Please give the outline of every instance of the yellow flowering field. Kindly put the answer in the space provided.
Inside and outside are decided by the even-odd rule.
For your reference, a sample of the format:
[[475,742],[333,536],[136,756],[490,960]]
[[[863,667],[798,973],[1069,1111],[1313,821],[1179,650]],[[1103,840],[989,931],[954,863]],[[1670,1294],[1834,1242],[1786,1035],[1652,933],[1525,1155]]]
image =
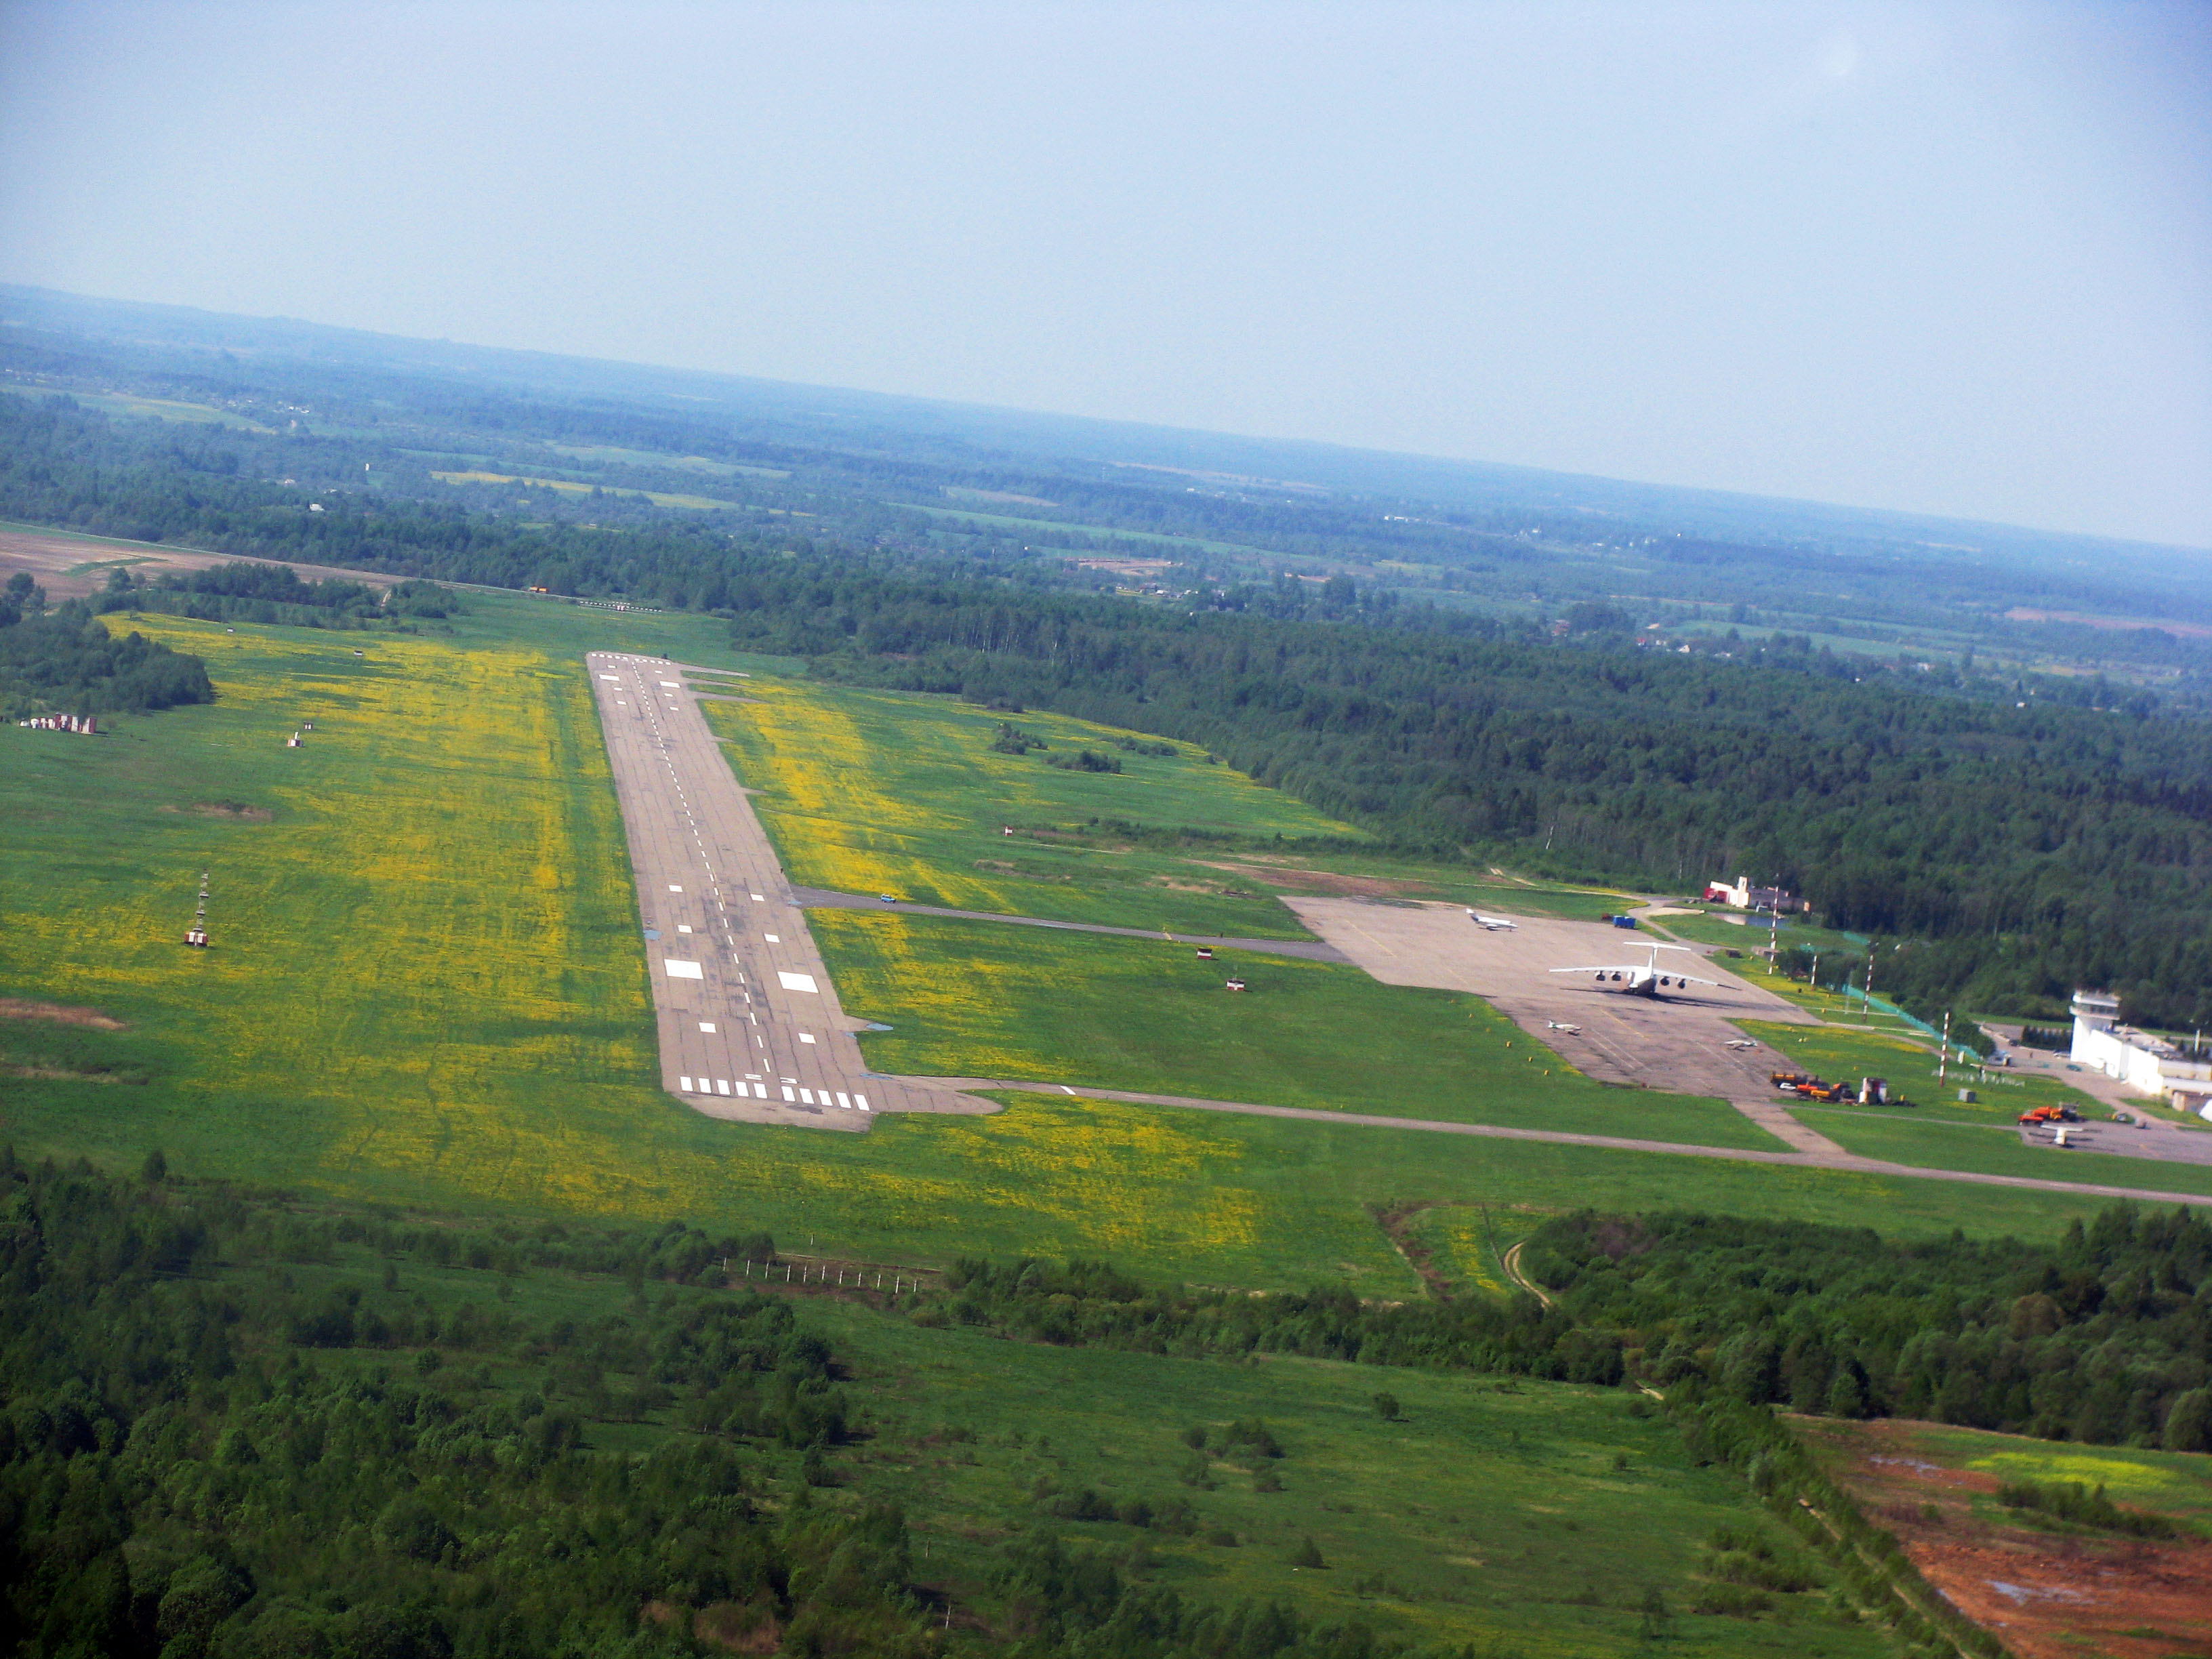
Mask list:
[[[1258,837],[1356,837],[1360,834],[1183,744],[1169,757],[1120,749],[1120,742],[1152,739],[1040,711],[1004,715],[939,696],[855,690],[759,675],[744,684],[739,698],[708,704],[709,716],[795,881],[803,884],[988,911],[1188,931],[1303,936],[1295,919],[1264,893],[1239,891],[1239,878],[1207,866],[1224,853],[1121,844],[1083,845],[1004,830],[1087,824],[1091,818]],[[1120,761],[1121,775],[1056,769],[1046,758],[1087,748]],[[992,749],[1002,720],[1051,744],[1050,750],[1015,756]]]
[[[0,994],[100,1009],[127,1024],[121,1032],[0,1019],[0,1133],[27,1154],[79,1155],[126,1168],[159,1146],[179,1169],[388,1202],[536,1216],[683,1219],[893,1261],[943,1261],[960,1254],[1104,1255],[1142,1273],[1255,1286],[1344,1275],[1392,1296],[1416,1291],[1371,1211],[1409,1200],[1638,1205],[1710,1197],[1745,1212],[1861,1217],[1877,1200],[1899,1231],[2046,1228],[2089,1207],[2061,1196],[1852,1180],[1785,1170],[1121,1105],[1061,1094],[1010,1096],[998,1116],[886,1119],[865,1136],[716,1124],[661,1092],[627,858],[580,656],[591,643],[650,648],[660,622],[472,599],[461,641],[112,617],[206,658],[220,702],[124,721],[99,740],[0,727],[0,819],[7,927],[0,929]],[[934,974],[934,1006],[907,1012],[898,1039],[984,1020],[1017,981],[964,979],[918,950],[889,978],[856,978],[860,992]],[[211,951],[182,946],[201,871],[210,874]],[[1015,1021],[973,1057],[1012,1061],[1026,1053]],[[1174,992],[1183,951],[1127,980]],[[1146,1018],[1140,1000],[1094,1022],[1107,1034]],[[73,1074],[77,1065],[119,1066],[120,1085]],[[316,726],[299,750],[283,739],[307,719]]]

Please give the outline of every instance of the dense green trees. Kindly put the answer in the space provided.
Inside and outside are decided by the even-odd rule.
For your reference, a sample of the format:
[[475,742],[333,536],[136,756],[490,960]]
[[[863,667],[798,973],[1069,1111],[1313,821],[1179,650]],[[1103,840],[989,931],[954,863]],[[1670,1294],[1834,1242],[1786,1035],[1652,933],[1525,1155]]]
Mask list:
[[136,713],[215,700],[214,690],[201,659],[131,631],[117,638],[94,620],[88,606],[76,601],[42,615],[37,601],[27,611],[22,603],[32,597],[27,590],[0,600],[0,717],[13,719],[40,713],[96,714]]

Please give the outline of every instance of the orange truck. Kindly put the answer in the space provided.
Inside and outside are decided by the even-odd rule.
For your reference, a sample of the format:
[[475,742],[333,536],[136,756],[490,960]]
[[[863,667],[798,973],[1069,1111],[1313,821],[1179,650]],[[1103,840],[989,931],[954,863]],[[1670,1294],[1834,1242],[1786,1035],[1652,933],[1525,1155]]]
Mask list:
[[2039,1105],[2020,1115],[2017,1121],[2022,1126],[2078,1122],[2081,1121],[2079,1112],[2069,1105]]

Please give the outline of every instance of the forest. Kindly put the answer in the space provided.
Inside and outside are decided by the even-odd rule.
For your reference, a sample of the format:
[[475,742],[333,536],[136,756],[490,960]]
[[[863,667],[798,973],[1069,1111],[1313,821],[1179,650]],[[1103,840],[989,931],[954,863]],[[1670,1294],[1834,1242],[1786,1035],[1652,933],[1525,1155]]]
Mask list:
[[0,593],[0,717],[14,719],[44,712],[81,714],[143,713],[179,705],[214,701],[215,692],[202,660],[131,631],[117,637],[94,619],[91,608],[80,600],[46,611],[44,596],[25,573],[18,572]]
[[[1453,1659],[1352,1623],[1322,1625],[1275,1604],[1205,1602],[1146,1578],[1143,1555],[1054,1522],[1092,1520],[1090,1496],[1014,1498],[987,1572],[994,1625],[952,1624],[898,1510],[868,1497],[861,1464],[829,1455],[866,1437],[879,1383],[854,1380],[799,1297],[764,1294],[727,1274],[723,1260],[776,1261],[774,1240],[659,1228],[497,1224],[311,1211],[283,1194],[176,1178],[156,1152],[132,1177],[15,1157],[0,1162],[0,1641],[24,1655],[138,1654],[170,1659],[446,1659],[556,1653],[750,1651],[908,1659],[988,1643],[1033,1659]],[[1760,1304],[1741,1291],[1706,1318],[1692,1299],[1739,1268],[1727,1223],[1584,1217],[1553,1224],[1547,1247],[1600,1322],[1622,1311],[1601,1279],[1623,1258],[1646,1264],[1641,1340],[1525,1297],[1385,1307],[1325,1287],[1285,1297],[1145,1287],[1100,1264],[963,1263],[943,1291],[903,1299],[916,1326],[982,1325],[1016,1339],[1238,1359],[1261,1350],[1396,1366],[1620,1382],[1624,1363],[1668,1378],[1666,1407],[1698,1462],[1727,1466],[1863,1600],[1932,1651],[1999,1650],[1924,1594],[1891,1538],[1868,1524],[1762,1402],[1777,1389],[1740,1339],[1771,1312],[1809,1330],[1871,1287],[1789,1286],[1778,1263]],[[2203,1229],[2124,1217],[2036,1256],[2059,1271],[2051,1316],[2029,1320],[2030,1370],[2054,1370],[2050,1336],[2086,1322],[2077,1347],[2141,1340],[2140,1308],[2109,1306],[2128,1294],[2176,1297],[2206,1265]],[[1998,1285],[1992,1261],[1937,1249],[1920,1269],[1973,1308]],[[1219,1429],[1220,1451],[1260,1462],[1282,1455],[1264,1422]],[[2197,1390],[2175,1396],[2165,1434],[2203,1431],[2200,1314]],[[1717,1378],[1681,1356],[1726,1329]],[[653,1417],[675,1428],[622,1450],[621,1426]],[[1124,1525],[1176,1525],[1176,1504]],[[547,1303],[535,1286],[556,1272],[570,1277]],[[2065,1488],[2037,1501],[2087,1502]]]
[[1554,1296],[1552,1308],[1477,1295],[1395,1306],[1368,1303],[1332,1287],[1271,1297],[1150,1288],[1097,1263],[962,1262],[951,1272],[942,1316],[1038,1340],[1217,1356],[1272,1351],[1387,1365],[1443,1366],[1611,1385],[1629,1377],[1671,1389],[1691,1379],[1741,1402],[1853,1419],[1899,1415],[2062,1440],[2212,1452],[2212,1226],[2193,1212],[2147,1213],[2118,1205],[2049,1244],[2010,1240],[1898,1243],[1867,1231],[1685,1213],[1626,1217],[1584,1213],[1547,1221],[1523,1247],[1522,1268]]
[[[2212,723],[2085,678],[2039,687],[1984,677],[1943,688],[1781,635],[1688,656],[1636,648],[1617,606],[1577,606],[1564,632],[1401,598],[1344,577],[1231,586],[1174,603],[1142,603],[1071,587],[1047,569],[824,542],[783,526],[654,520],[615,529],[371,493],[303,492],[240,470],[218,428],[150,439],[68,403],[0,398],[0,514],[407,576],[630,599],[726,616],[738,645],[805,657],[823,677],[1056,709],[1197,744],[1402,848],[1559,876],[1691,890],[1711,877],[1747,874],[1801,891],[1829,925],[1869,937],[1885,988],[1925,1018],[1954,1006],[2047,1018],[2079,983],[2116,989],[2130,1019],[2186,1029],[2212,1011]],[[202,592],[135,589],[129,602],[231,616],[279,603],[330,625],[359,611],[269,594]],[[440,605],[410,583],[379,614]]]

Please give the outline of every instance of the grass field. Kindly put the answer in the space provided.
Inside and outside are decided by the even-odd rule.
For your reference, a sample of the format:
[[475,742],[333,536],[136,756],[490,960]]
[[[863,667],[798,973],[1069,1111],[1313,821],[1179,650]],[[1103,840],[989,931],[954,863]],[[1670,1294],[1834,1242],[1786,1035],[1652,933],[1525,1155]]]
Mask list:
[[[1772,1151],[1783,1146],[1724,1102],[1607,1087],[1580,1075],[1478,997],[1382,985],[1354,967],[1223,951],[1212,962],[1196,960],[1190,946],[926,917],[848,911],[815,913],[811,922],[848,1012],[893,1026],[860,1039],[872,1066],[884,1072],[1011,1079],[1460,1121],[1494,1123]],[[1249,989],[1240,995],[1223,989],[1227,975],[1243,975]]]
[[781,479],[791,477],[789,471],[718,461],[695,455],[677,455],[609,446],[578,446],[548,443],[544,448],[583,459],[605,460],[641,466],[674,468],[724,477],[751,476]]
[[[0,727],[0,823],[6,826],[9,927],[0,931],[0,994],[102,1008],[129,1024],[122,1032],[0,1019],[0,1060],[38,1074],[7,1077],[0,1133],[22,1147],[130,1166],[158,1145],[185,1171],[246,1176],[358,1198],[550,1215],[687,1218],[703,1225],[757,1226],[883,1261],[945,1261],[960,1254],[1107,1255],[1149,1277],[1267,1286],[1343,1274],[1382,1295],[1419,1293],[1373,1212],[1412,1204],[1488,1205],[1494,1212],[1680,1206],[1881,1224],[1897,1233],[2046,1234],[2102,1206],[2091,1199],[1669,1157],[1020,1096],[997,1117],[886,1120],[864,1137],[714,1124],[660,1092],[621,830],[580,659],[587,647],[658,652],[765,675],[777,665],[732,654],[708,619],[599,613],[518,598],[471,595],[452,637],[386,638],[155,618],[137,625],[207,657],[222,701],[122,722],[99,741]],[[201,870],[211,872],[213,951],[179,945]],[[306,749],[281,746],[301,718],[318,723]]]
[[[1721,1526],[1759,1530],[1789,1549],[1735,1479],[1694,1459],[1665,1417],[1625,1391],[1272,1357],[1248,1364],[1004,1341],[976,1331],[918,1326],[901,1312],[840,1295],[790,1294],[803,1326],[828,1340],[862,1432],[828,1457],[834,1483],[810,1500],[838,1507],[896,1502],[914,1534],[915,1577],[994,1618],[989,1581],[1000,1547],[1040,1524],[1200,1603],[1279,1602],[1325,1623],[1357,1620],[1398,1637],[1540,1659],[1648,1653],[1641,1611],[1655,1588],[1670,1609],[1669,1652],[1714,1659],[1782,1654],[1869,1659],[1892,1651],[1873,1626],[1835,1623],[1815,1593],[1778,1598],[1789,1613],[1754,1620],[1694,1614],[1705,1542]],[[631,1304],[620,1280],[543,1267],[510,1274],[405,1259],[387,1281],[385,1258],[343,1244],[325,1261],[289,1261],[283,1269],[309,1305],[341,1289],[358,1294],[360,1310],[399,1322],[476,1307],[536,1328],[619,1317]],[[675,1438],[667,1410],[595,1418],[574,1376],[520,1342],[504,1351],[453,1351],[441,1376],[465,1401],[535,1396],[586,1417],[586,1447],[600,1454],[637,1455]],[[1262,1421],[1285,1453],[1277,1460],[1203,1459],[1202,1485],[1189,1481],[1185,1430]],[[1089,1491],[1111,1504],[1189,1505],[1194,1531],[1053,1517],[1053,1501]],[[771,1513],[794,1500],[802,1485],[798,1450],[752,1441],[744,1453],[752,1489]],[[314,1363],[343,1374],[407,1366],[405,1350],[319,1350]],[[652,1298],[676,1308],[726,1291],[655,1284]],[[599,1377],[608,1395],[624,1396],[648,1379],[611,1370]],[[1326,1565],[1297,1569],[1290,1556],[1310,1537]],[[1373,1407],[1379,1389],[1396,1396],[1401,1418],[1386,1422]]]
[[[1891,1092],[1917,1103],[1909,1107],[1788,1103],[1793,1115],[1856,1154],[1921,1167],[2212,1194],[2212,1167],[2023,1144],[2017,1134],[2017,1116],[2035,1105],[2070,1104],[2089,1121],[2110,1121],[2110,1108],[2050,1075],[1991,1073],[1987,1079],[1954,1066],[1946,1081],[1938,1084],[1935,1055],[1927,1047],[1870,1031],[1828,1026],[1808,1028],[1756,1022],[1738,1022],[1747,1033],[1771,1044],[1808,1070],[1831,1080],[1854,1080],[1869,1075],[1887,1077]],[[2124,1145],[2132,1131],[2117,1125],[2101,1132],[2109,1143]],[[1978,1097],[1972,1103],[1958,1097],[1968,1087]]]
[[591,495],[596,489],[607,495],[645,498],[657,505],[705,510],[726,507],[733,504],[720,499],[616,486],[603,486],[573,481],[480,471],[433,471],[430,477],[453,484],[518,484],[531,488],[543,488],[569,494]]
[[[1007,1344],[961,1331],[921,1331],[854,1308],[825,1316],[866,1382],[878,1380],[915,1400],[892,1445],[854,1468],[855,1486],[896,1496],[951,1571],[977,1571],[984,1543],[1035,1508],[1039,1482],[1067,1495],[1089,1489],[1109,1502],[1191,1503],[1203,1528],[1226,1528],[1234,1547],[1104,1522],[1063,1525],[1067,1534],[1098,1547],[1146,1549],[1156,1580],[1203,1600],[1280,1600],[1327,1621],[1353,1620],[1432,1642],[1505,1642],[1517,1654],[1575,1656],[1645,1651],[1638,1609],[1655,1587],[1675,1613],[1672,1652],[1875,1654],[1886,1650],[1871,1629],[1845,1630],[1802,1596],[1791,1626],[1690,1615],[1701,1542],[1722,1524],[1765,1526],[1723,1472],[1694,1467],[1671,1425],[1619,1392],[1274,1358],[1249,1367],[1146,1355]],[[1280,1492],[1261,1491],[1251,1469],[1215,1459],[1204,1490],[1179,1478],[1190,1456],[1181,1431],[1257,1418],[1267,1425],[1287,1454],[1271,1467]],[[1320,1571],[1291,1568],[1291,1553],[1310,1536],[1328,1565]],[[1378,1389],[1400,1401],[1401,1421],[1383,1421],[1371,1404]]]
[[[1304,938],[1295,920],[1251,878],[1229,874],[1199,861],[1231,854],[1133,844],[1085,832],[1091,819],[1117,819],[1158,830],[1192,829],[1243,837],[1352,836],[1358,833],[1182,744],[1171,758],[1130,752],[1115,746],[1127,733],[1038,712],[1010,717],[942,697],[851,690],[788,678],[749,681],[744,701],[708,703],[709,724],[730,744],[733,763],[794,882],[962,908],[1195,933]],[[1006,719],[1052,744],[1050,750],[1015,756],[992,750],[1000,724]],[[1047,759],[1089,747],[1122,762],[1121,775],[1054,769]]]
[[237,413],[203,404],[127,394],[76,392],[67,394],[81,404],[112,415],[131,416],[152,416],[169,421],[193,424],[216,424],[266,434],[274,429]]

